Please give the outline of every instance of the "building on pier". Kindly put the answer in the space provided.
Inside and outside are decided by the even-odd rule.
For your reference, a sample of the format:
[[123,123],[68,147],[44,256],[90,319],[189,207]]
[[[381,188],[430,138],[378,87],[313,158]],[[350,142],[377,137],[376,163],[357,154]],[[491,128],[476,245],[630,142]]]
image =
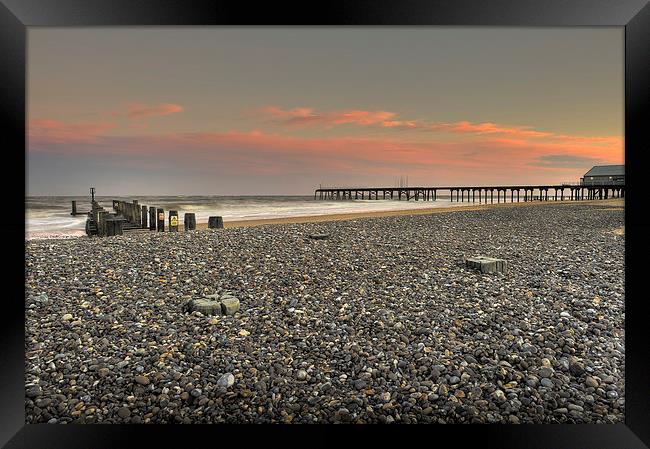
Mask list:
[[593,166],[580,180],[582,185],[625,185],[625,176],[624,165],[605,165],[601,166]]

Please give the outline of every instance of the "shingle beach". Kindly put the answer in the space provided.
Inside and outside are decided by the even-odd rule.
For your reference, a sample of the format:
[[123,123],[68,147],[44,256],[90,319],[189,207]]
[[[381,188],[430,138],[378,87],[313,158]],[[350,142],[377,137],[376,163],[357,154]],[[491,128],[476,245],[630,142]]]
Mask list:
[[[173,233],[138,233],[102,238],[26,241],[26,382],[26,423],[268,423],[611,423],[624,421],[624,399],[624,210],[622,201],[596,204],[542,204],[529,207],[502,207],[431,214],[365,218],[343,221],[270,225]],[[241,301],[236,314],[207,316],[183,310],[189,300],[228,289]],[[485,274],[466,267],[464,258],[482,254],[507,260],[507,273]],[[311,239],[312,234],[328,234],[327,238]]]

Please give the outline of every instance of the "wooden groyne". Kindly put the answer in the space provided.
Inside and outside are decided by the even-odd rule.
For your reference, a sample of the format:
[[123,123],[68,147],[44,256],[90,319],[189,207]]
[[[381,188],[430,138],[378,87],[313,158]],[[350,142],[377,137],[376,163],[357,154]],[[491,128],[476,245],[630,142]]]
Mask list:
[[623,198],[625,194],[625,184],[598,184],[578,185],[562,184],[560,185],[491,186],[390,187],[369,187],[357,188],[343,187],[321,188],[315,190],[314,199],[325,200],[346,200],[361,199],[376,200],[437,201],[440,192],[447,193],[452,202],[464,202],[495,203],[506,202],[509,195],[510,202],[531,201],[562,201],[566,199],[571,201],[616,198]]
[[[120,235],[129,231],[140,231],[147,230],[165,232],[165,212],[163,208],[152,206],[140,205],[138,199],[130,202],[121,200],[112,200],[112,212],[105,210],[95,199],[95,189],[91,187],[91,209],[87,214],[86,226],[85,231],[88,236],[98,236],[102,237]],[[169,210],[169,232],[178,232],[179,224],[178,210]],[[184,213],[184,231],[191,231],[196,229],[196,218],[194,213]],[[209,218],[209,228],[223,228],[223,218],[214,216]],[[72,215],[79,215],[76,201],[72,201]]]

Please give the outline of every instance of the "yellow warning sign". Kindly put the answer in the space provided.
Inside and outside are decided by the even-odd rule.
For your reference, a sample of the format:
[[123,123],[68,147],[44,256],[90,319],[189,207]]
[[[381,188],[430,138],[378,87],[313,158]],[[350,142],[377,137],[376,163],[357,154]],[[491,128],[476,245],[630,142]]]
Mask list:
[[171,216],[170,219],[170,226],[178,226],[178,217],[176,216]]

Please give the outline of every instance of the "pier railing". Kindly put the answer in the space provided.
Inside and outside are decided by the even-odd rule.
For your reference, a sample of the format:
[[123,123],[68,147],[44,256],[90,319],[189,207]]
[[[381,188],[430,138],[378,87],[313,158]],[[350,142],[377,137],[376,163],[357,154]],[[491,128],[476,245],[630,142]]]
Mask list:
[[[496,203],[505,202],[509,192],[510,202],[529,201],[564,201],[566,192],[567,201],[588,200],[625,197],[625,184],[570,184],[563,183],[554,185],[476,186],[444,186],[426,187],[422,186],[406,187],[341,187],[316,189],[314,193],[314,199],[327,200],[349,200],[360,199],[377,200],[381,199],[396,200],[436,201],[440,191],[449,193],[449,197],[453,203],[455,197],[457,202],[478,202],[493,203],[496,192]],[[553,191],[549,200],[549,190]]]

